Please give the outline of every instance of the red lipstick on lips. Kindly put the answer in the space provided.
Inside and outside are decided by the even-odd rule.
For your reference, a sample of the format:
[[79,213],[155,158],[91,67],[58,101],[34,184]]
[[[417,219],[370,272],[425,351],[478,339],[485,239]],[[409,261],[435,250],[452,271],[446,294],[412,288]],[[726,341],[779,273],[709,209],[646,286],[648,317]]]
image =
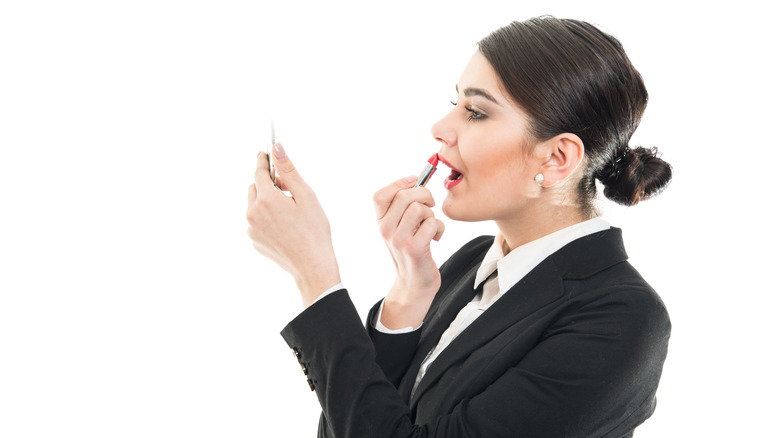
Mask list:
[[428,160],[428,162],[420,174],[416,183],[414,187],[425,186],[425,185],[436,170],[439,159],[438,154],[433,154]]

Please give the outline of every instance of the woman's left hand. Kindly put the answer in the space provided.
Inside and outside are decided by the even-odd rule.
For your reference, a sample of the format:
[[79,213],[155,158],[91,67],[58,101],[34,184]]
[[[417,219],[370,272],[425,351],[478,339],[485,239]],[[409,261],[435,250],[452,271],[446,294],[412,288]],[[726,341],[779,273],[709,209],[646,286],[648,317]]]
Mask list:
[[277,184],[290,192],[291,196],[287,196],[275,187],[271,179],[266,153],[259,153],[254,183],[249,186],[247,217],[249,224],[248,234],[256,250],[279,265],[293,276],[302,295],[303,303],[307,308],[322,292],[341,282],[337,262],[332,244],[329,222],[314,192],[303,179],[279,142],[274,147],[273,159],[278,174]]

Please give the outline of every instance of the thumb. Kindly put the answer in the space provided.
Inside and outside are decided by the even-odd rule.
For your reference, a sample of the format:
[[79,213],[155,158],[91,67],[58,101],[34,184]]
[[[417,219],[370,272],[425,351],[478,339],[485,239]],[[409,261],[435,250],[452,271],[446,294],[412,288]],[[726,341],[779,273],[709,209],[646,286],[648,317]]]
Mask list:
[[297,191],[300,195],[301,190],[306,187],[306,184],[302,177],[290,159],[281,143],[275,143],[273,147],[273,159],[276,170],[283,185],[294,197]]

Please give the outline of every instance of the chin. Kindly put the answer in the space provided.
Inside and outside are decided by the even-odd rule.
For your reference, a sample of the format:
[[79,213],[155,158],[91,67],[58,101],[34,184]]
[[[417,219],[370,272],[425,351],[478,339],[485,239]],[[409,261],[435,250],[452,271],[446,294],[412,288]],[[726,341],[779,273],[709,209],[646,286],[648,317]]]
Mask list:
[[442,212],[447,218],[458,221],[467,222],[477,222],[487,220],[489,219],[479,212],[479,208],[476,208],[472,205],[462,202],[456,202],[448,196],[444,201],[441,208]]

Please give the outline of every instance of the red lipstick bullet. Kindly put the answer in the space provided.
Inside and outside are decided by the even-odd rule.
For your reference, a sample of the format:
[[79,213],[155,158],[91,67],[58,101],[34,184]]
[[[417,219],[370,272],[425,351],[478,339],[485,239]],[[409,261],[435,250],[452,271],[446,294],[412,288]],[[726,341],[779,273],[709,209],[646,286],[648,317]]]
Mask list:
[[419,176],[417,182],[414,187],[425,186],[425,185],[436,170],[439,159],[438,158],[438,154],[433,154],[428,160],[428,162]]

